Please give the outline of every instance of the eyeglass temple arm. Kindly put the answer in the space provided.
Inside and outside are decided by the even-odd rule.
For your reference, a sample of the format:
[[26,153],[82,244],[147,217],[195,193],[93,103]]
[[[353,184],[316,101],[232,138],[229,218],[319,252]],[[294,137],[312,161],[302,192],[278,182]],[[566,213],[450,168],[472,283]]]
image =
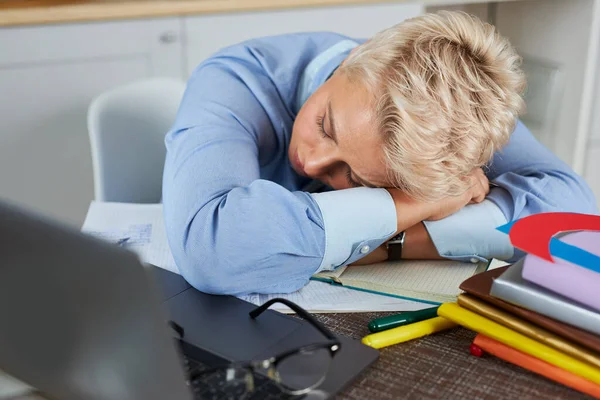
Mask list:
[[272,305],[276,303],[280,303],[284,304],[290,308],[295,312],[301,317],[305,319],[328,338],[332,340],[338,340],[331,331],[330,331],[322,324],[309,313],[305,310],[296,304],[286,299],[280,298],[275,298],[268,301],[262,305],[253,310],[249,314],[251,318],[255,319]]

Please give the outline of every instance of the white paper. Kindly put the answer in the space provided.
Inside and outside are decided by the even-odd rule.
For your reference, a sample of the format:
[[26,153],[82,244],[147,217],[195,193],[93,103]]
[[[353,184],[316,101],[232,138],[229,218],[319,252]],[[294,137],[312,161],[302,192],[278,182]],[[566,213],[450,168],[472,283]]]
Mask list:
[[16,398],[20,396],[25,396],[33,391],[33,388],[7,374],[0,370],[0,400],[6,399],[7,400]]
[[[99,202],[92,202],[82,228],[83,232],[115,244],[126,238],[128,239],[121,246],[136,253],[143,262],[149,263],[175,273],[179,273],[170,251],[166,235],[161,204],[142,204]],[[310,312],[346,312],[381,311],[411,311],[431,307],[430,304],[364,292],[315,281],[310,281],[305,287],[291,294],[251,295],[238,297],[255,304],[260,305],[272,298],[279,297],[288,299]],[[286,306],[278,304],[271,308],[285,312],[291,312]]]
[[[257,305],[261,305],[271,299],[276,297],[288,299],[310,312],[358,312],[381,311],[411,311],[424,309],[434,306],[431,304],[412,301],[394,297],[365,292],[333,285],[324,282],[310,281],[307,285],[298,291],[288,294],[259,294],[240,296],[240,298]],[[280,304],[275,304],[270,308],[286,313],[292,312],[287,306]]]
[[179,273],[169,248],[165,229],[161,204],[141,204],[98,202],[93,201],[91,204],[81,231],[107,241],[117,244],[119,240],[128,239],[121,245],[126,249],[135,252],[142,261],[176,273]]
[[493,258],[490,262],[487,271],[502,267],[507,265],[511,265],[508,262]]

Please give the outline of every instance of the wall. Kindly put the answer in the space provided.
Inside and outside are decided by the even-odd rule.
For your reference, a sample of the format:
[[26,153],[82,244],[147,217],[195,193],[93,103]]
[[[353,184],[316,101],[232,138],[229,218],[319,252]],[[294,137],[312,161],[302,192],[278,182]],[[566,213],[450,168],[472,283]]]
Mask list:
[[536,62],[540,65],[554,67],[558,72],[555,88],[548,87],[547,80],[542,76],[547,73],[553,69],[537,69],[541,78],[537,84],[535,79],[528,79],[532,84],[530,90],[538,94],[533,96],[536,102],[529,106],[532,112],[538,112],[547,106],[546,118],[540,126],[529,126],[536,136],[566,162],[572,164],[581,100],[585,62],[587,56],[588,38],[590,30],[593,0],[574,0],[568,1],[546,0],[501,3],[497,5],[496,25],[501,33],[507,36],[526,60]]

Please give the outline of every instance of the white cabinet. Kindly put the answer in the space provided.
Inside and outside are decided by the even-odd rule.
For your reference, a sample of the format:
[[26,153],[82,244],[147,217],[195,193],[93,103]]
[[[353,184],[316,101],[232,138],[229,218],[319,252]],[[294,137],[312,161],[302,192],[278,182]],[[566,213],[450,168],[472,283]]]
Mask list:
[[418,3],[403,3],[401,4],[372,4],[273,11],[244,12],[221,15],[208,15],[189,17],[184,18],[185,49],[187,58],[187,74],[191,73],[198,64],[220,48],[253,38],[295,32],[328,31],[339,33],[358,38],[368,38],[377,32],[400,22],[405,19],[419,15],[423,13],[423,5]]
[[180,21],[177,17],[154,20],[12,28],[0,29],[0,197],[8,199],[74,225],[80,225],[93,195],[93,179],[86,121],[87,107],[92,99],[106,89],[135,80],[159,75],[182,77],[182,47],[179,39]]
[[591,144],[588,149],[587,154],[587,164],[585,168],[585,172],[584,177],[588,183],[595,194],[598,206],[600,209],[600,141],[591,141]]
[[499,2],[495,15],[496,25],[501,33],[509,38],[518,51],[527,61],[529,80],[528,113],[523,117],[535,135],[565,162],[575,167],[575,158],[580,156],[575,149],[576,138],[580,122],[580,110],[583,105],[582,99],[587,55],[594,9],[594,0],[561,1],[550,0]]

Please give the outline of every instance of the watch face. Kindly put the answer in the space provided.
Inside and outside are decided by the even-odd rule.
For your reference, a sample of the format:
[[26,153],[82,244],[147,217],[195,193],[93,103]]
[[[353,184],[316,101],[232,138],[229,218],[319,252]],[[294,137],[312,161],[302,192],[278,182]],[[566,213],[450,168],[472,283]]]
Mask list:
[[402,243],[404,238],[405,233],[403,231],[388,241],[388,243]]

